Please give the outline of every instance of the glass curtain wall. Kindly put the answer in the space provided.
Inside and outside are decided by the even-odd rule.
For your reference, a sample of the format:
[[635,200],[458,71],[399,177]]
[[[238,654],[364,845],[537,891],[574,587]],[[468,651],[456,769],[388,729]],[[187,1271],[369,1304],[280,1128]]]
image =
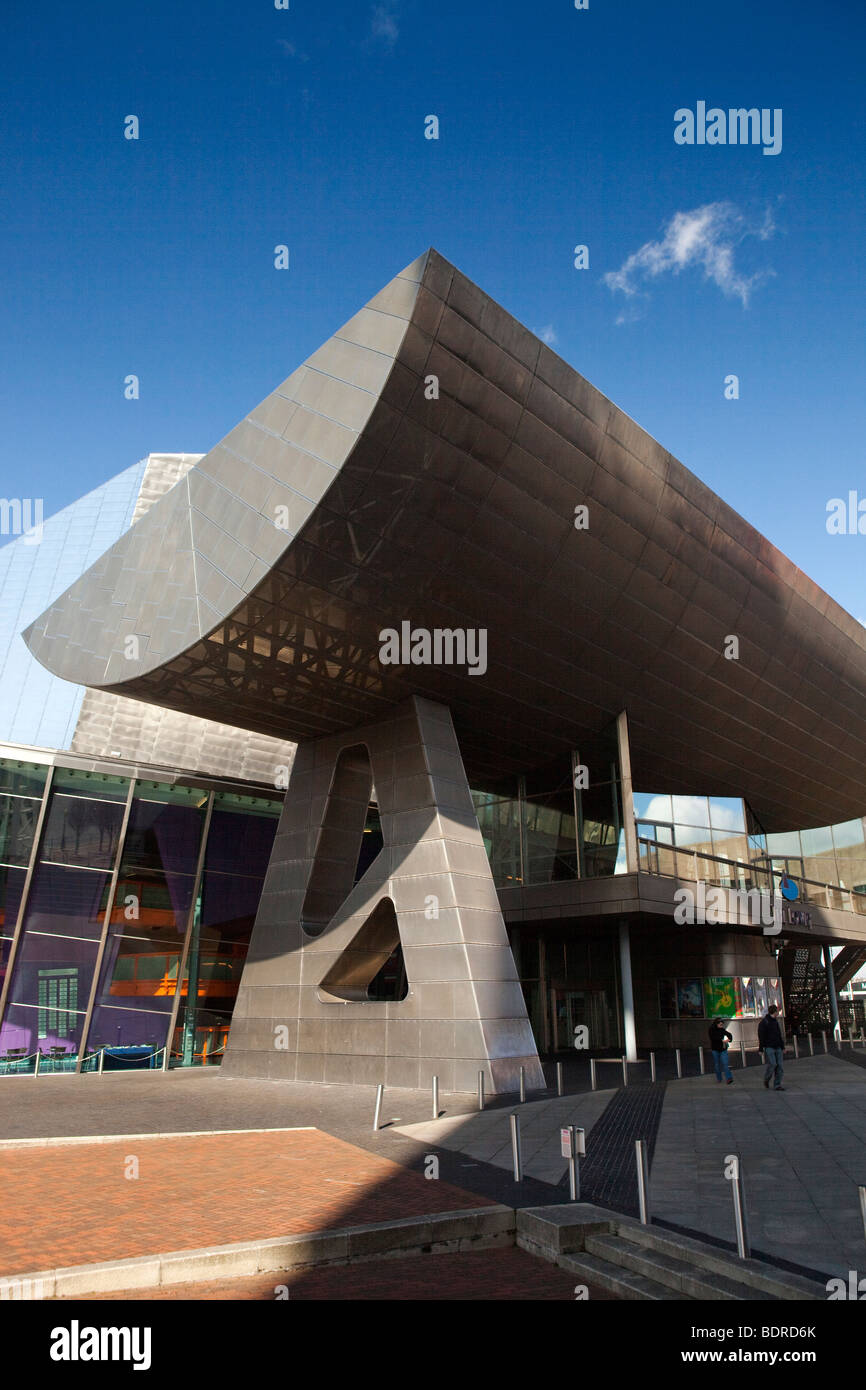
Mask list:
[[220,1062],[227,1042],[232,1015],[282,804],[265,799],[220,792],[216,793],[184,966],[180,1002],[173,1039],[174,1059],[182,1065],[208,1065]]
[[42,1053],[57,1058],[78,1054],[102,932],[129,786],[128,778],[59,768],[55,772],[47,817],[22,925],[0,1036],[0,1050]]
[[[0,759],[0,988],[9,972],[0,1037],[0,1071],[33,1069],[36,1054],[45,1070],[92,1069],[101,1050],[106,1068],[153,1061],[166,1042],[176,1015],[174,1058],[188,1065],[218,1060],[223,1050],[282,803],[276,799],[215,791],[204,857],[201,853],[211,791],[141,779],[131,788],[130,778],[56,766],[45,812],[41,811],[49,766]],[[40,813],[43,817],[41,840],[28,887],[28,872]]]

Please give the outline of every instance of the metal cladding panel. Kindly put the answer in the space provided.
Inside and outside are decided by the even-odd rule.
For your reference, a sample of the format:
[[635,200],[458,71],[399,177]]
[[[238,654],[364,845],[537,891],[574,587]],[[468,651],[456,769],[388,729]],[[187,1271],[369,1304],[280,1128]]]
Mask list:
[[[449,705],[473,786],[544,763],[597,734],[622,709],[628,709],[634,782],[658,790],[746,796],[770,829],[834,821],[863,812],[862,768],[866,762],[866,637],[861,626],[641,428],[432,249],[386,288],[193,470],[132,532],[151,522],[146,544],[125,539],[27,631],[31,649],[51,669],[72,679],[291,740],[328,735],[383,717],[413,693]],[[409,620],[413,628],[486,630],[487,671],[471,676],[467,665],[382,665],[379,633]],[[292,531],[279,535],[268,510],[290,491]],[[142,635],[140,660],[124,659],[121,641],[128,630]],[[575,529],[575,507],[588,507],[588,530]],[[362,424],[357,391],[368,393],[370,411]],[[728,637],[739,639],[739,659],[724,656]],[[118,588],[108,558],[123,555]],[[256,542],[249,538],[251,512],[263,529]],[[226,500],[221,518],[214,512],[216,488]]]

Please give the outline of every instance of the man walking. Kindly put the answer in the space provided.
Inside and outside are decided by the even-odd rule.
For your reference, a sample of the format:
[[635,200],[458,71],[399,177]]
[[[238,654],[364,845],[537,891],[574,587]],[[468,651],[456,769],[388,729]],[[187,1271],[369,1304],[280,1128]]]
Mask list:
[[715,1018],[712,1023],[709,1030],[710,1043],[717,1082],[722,1083],[724,1073],[727,1084],[733,1084],[727,1053],[728,1044],[732,1039],[732,1035],[724,1029],[724,1025],[728,1020],[721,1018]]
[[758,1036],[759,1046],[763,1050],[765,1063],[764,1085],[768,1089],[773,1078],[775,1091],[785,1090],[782,1081],[784,1071],[783,1060],[785,1041],[777,1015],[779,1011],[777,1005],[772,1004],[758,1025]]

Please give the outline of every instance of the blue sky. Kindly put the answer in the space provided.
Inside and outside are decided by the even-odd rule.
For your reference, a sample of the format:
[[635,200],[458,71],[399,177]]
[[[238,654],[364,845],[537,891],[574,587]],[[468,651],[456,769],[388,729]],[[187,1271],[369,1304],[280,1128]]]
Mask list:
[[[733,0],[724,6],[601,0],[578,12],[571,1],[291,0],[288,12],[265,0],[152,0],[145,6],[5,0],[3,48],[0,390],[2,495],[42,495],[47,516],[150,451],[205,451],[404,265],[432,243],[630,414],[857,616],[866,619],[866,536],[828,536],[825,503],[856,488],[864,498],[864,233],[862,81],[866,19],[856,0]],[[711,106],[783,109],[783,150],[767,157],[759,146],[677,146],[673,113],[700,100]],[[126,374],[140,377],[141,399],[123,400]],[[290,247],[291,269],[274,270],[273,247]],[[574,270],[572,248],[589,245],[590,269]],[[122,138],[127,114],[140,117],[140,140]],[[424,117],[440,117],[440,140],[424,140]],[[740,378],[740,400],[723,399],[727,374]]]

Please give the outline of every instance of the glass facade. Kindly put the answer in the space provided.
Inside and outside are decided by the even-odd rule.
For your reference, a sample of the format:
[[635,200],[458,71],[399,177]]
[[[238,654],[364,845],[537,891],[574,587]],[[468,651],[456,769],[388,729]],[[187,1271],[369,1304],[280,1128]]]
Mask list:
[[49,766],[0,760],[0,905],[0,982],[4,994],[0,1038],[0,1069],[48,1069],[94,1068],[101,1053],[102,1066],[154,1064],[171,1036],[172,1062],[187,1065],[218,1062],[224,1047],[281,805],[278,799],[58,767],[48,783]]
[[0,727],[7,742],[51,749],[69,747],[83,697],[83,688],[54,676],[31,655],[20,633],[89,568],[130,526],[146,464],[143,459],[43,522],[32,534],[22,534],[0,546]]

